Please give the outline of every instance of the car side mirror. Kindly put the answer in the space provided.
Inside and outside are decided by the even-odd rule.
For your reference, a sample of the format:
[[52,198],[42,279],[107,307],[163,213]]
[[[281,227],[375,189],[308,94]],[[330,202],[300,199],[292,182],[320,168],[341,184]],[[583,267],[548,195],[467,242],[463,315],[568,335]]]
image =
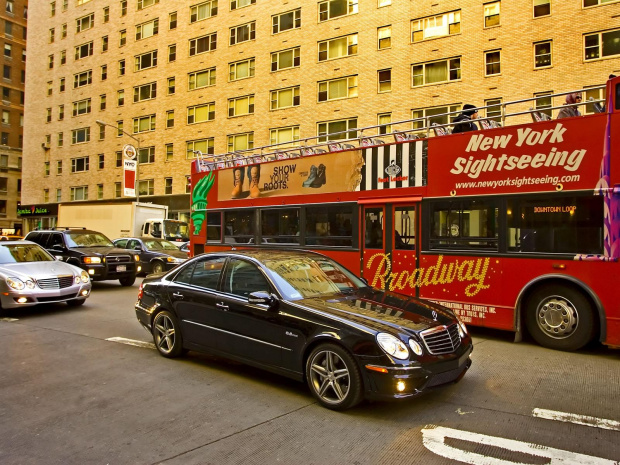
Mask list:
[[58,252],[63,252],[64,248],[61,246],[57,244],[56,244],[51,247],[51,250]]
[[259,304],[266,305],[272,308],[275,306],[276,300],[274,296],[267,292],[263,291],[257,291],[249,294],[248,298],[248,302],[252,304]]
[[142,250],[141,246],[140,245],[136,245],[134,248],[134,250]]

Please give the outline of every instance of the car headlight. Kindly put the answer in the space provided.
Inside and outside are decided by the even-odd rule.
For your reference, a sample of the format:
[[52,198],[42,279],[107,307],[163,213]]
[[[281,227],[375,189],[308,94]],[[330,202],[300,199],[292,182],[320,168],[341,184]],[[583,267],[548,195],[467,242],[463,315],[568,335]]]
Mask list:
[[170,263],[180,263],[184,261],[181,259],[169,256],[166,260]]
[[101,262],[101,258],[99,257],[84,257],[84,263],[89,264],[100,264]]
[[140,255],[136,254],[135,256],[134,254],[134,260],[137,262],[141,261],[140,260]]
[[10,287],[16,290],[22,290],[26,287],[24,283],[21,279],[17,278],[9,277],[5,279],[7,280],[6,281],[9,286]]
[[84,283],[88,283],[90,280],[89,274],[85,271],[82,271],[80,277],[81,281]]
[[416,341],[413,339],[409,339],[409,345],[413,351],[416,355],[420,356],[423,354],[423,350],[421,345]]
[[74,276],[74,284],[80,284],[81,280],[80,281],[80,276]]
[[405,344],[401,340],[394,336],[390,334],[384,333],[379,333],[376,338],[379,345],[386,353],[398,359],[403,360],[409,358],[409,352]]

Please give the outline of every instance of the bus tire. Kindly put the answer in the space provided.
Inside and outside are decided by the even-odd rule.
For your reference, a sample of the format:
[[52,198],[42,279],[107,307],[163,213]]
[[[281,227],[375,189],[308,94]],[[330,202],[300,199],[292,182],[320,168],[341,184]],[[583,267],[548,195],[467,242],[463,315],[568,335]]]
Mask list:
[[591,341],[594,337],[596,332],[594,310],[590,302],[583,293],[563,285],[545,285],[532,292],[527,299],[525,308],[527,329],[536,342],[542,346],[556,350],[573,351],[580,349]]

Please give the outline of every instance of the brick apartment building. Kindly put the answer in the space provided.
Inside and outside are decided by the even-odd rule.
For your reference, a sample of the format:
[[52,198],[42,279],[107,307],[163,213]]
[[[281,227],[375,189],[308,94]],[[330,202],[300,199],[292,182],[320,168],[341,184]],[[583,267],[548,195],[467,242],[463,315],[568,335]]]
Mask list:
[[173,216],[186,220],[189,208],[187,182],[193,150],[217,154],[369,126],[380,125],[457,110],[466,102],[480,106],[537,96],[536,107],[562,105],[545,95],[584,88],[586,97],[601,98],[600,91],[586,88],[603,84],[611,72],[620,73],[620,1],[592,0],[436,0],[425,2],[404,0],[218,0],[187,2],[169,0],[58,0],[35,2],[28,13],[31,31],[27,72],[22,203],[41,208],[39,218],[29,218],[26,227],[53,224],[56,205],[74,201],[112,201],[122,198],[122,147],[140,140],[139,200],[168,204]]
[[27,28],[28,2],[23,0],[3,0],[0,6],[0,37],[2,41],[3,51],[2,59],[3,63],[2,96],[1,108],[2,116],[0,134],[0,235],[22,234],[22,221],[18,214],[18,207],[20,200],[22,183],[21,178],[25,95],[26,39]]

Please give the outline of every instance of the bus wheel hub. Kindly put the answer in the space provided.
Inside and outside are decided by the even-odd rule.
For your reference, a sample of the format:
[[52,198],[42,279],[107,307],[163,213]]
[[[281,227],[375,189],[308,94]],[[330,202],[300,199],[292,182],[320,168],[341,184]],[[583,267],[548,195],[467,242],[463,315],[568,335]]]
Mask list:
[[574,333],[578,323],[578,315],[575,309],[570,302],[564,299],[550,298],[541,303],[539,308],[537,321],[540,328],[544,333],[551,337],[560,339],[565,338]]

